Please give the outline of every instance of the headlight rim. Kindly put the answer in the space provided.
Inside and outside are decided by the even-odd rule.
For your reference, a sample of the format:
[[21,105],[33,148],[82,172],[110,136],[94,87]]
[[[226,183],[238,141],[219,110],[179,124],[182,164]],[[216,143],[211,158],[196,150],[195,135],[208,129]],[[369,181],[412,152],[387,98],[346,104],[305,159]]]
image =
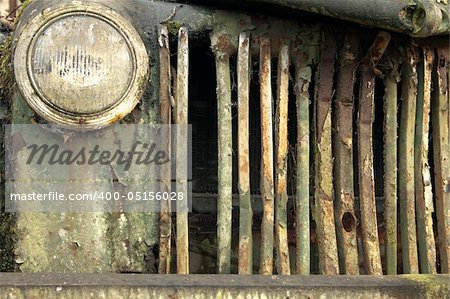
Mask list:
[[[90,130],[99,129],[116,123],[132,112],[141,99],[148,80],[150,66],[147,51],[143,41],[139,34],[130,22],[116,11],[102,4],[88,1],[86,2],[67,2],[55,5],[39,13],[33,11],[30,15],[30,20],[22,28],[16,42],[14,57],[14,69],[17,84],[21,93],[32,110],[45,120],[59,125],[66,128],[78,130]],[[132,80],[125,93],[117,102],[103,112],[82,114],[64,110],[51,103],[51,100],[40,94],[31,72],[32,52],[40,33],[57,21],[63,18],[74,15],[88,15],[104,20],[116,29],[125,39],[131,52],[133,68]]]

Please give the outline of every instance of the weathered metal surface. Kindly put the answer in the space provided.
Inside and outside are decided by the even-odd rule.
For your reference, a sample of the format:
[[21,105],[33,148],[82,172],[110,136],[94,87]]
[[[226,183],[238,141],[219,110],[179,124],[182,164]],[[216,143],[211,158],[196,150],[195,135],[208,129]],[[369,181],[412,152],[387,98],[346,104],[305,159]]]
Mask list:
[[[162,26],[159,37],[160,57],[160,102],[161,120],[163,124],[171,125],[172,113],[171,72],[169,41],[169,33],[166,26]],[[159,246],[160,250],[159,255],[159,274],[165,274],[170,273],[171,257],[172,218],[171,213],[171,201],[161,201],[160,222],[160,237]],[[161,192],[166,192],[170,195],[172,178],[171,173],[171,166],[167,164],[161,166],[160,173],[161,171]],[[161,139],[161,147],[165,152],[170,153],[171,149],[171,134],[168,134],[167,130],[162,130],[163,132]]]
[[397,275],[397,204],[398,200],[397,195],[397,173],[398,169],[397,162],[398,116],[398,82],[400,81],[399,64],[398,57],[394,57],[391,52],[391,57],[390,62],[392,67],[389,69],[384,81],[385,86],[384,105],[384,111],[385,115],[384,124],[384,153],[383,157],[384,165],[384,179],[383,183],[384,191],[384,210],[385,232],[385,245],[386,275]]
[[275,229],[276,241],[276,257],[277,273],[281,275],[290,275],[290,269],[287,224],[287,203],[288,199],[287,188],[287,174],[288,148],[289,144],[288,139],[288,110],[289,92],[290,42],[284,39],[281,43],[278,60],[277,89],[276,111],[275,118],[275,148],[276,152],[275,183],[276,217]]
[[[119,211],[113,214],[107,213],[18,213],[14,229],[16,233],[15,254],[15,262],[20,271],[27,272],[88,272],[92,273],[111,272],[143,272],[154,271],[151,259],[155,260],[149,249],[157,242],[157,214],[131,213],[123,213]],[[80,169],[80,174],[70,173],[85,178],[86,182],[77,192],[88,194],[94,190],[101,189],[115,191],[112,182],[98,180],[98,175],[105,176],[112,175],[112,171],[119,174],[124,172],[118,167],[107,167],[98,167],[95,172],[87,172]],[[33,114],[20,96],[16,94],[13,103],[12,122],[17,123],[29,123],[33,121]],[[43,177],[42,170],[29,167],[25,174],[35,177]],[[151,175],[142,168],[132,168],[133,173],[145,176]],[[83,140],[79,140],[78,147],[86,146]]]
[[[153,246],[158,243],[158,214],[122,213],[115,215],[100,213],[94,214],[69,214],[60,219],[51,215],[18,215],[18,221],[12,231],[19,233],[16,246],[17,258],[21,271],[88,272],[154,272],[155,258],[152,253]],[[121,1],[96,1],[115,9],[119,7],[124,17],[134,24],[146,44],[150,61],[155,66],[151,68],[151,81],[141,86],[146,92],[138,107],[126,121],[136,123],[155,123],[159,121],[159,76],[157,38],[154,26],[172,12],[173,4],[158,2],[139,1],[127,1],[128,7],[124,8]],[[178,12],[174,21],[178,23],[188,22],[191,28],[201,31],[212,27],[212,11],[186,5]],[[10,99],[14,108],[12,115],[12,123],[35,123],[35,116],[17,92],[14,100]],[[63,1],[34,1],[26,8],[30,11],[42,11],[42,5],[61,2]],[[151,175],[142,169],[136,170],[132,173],[138,177]],[[94,183],[86,185],[86,190],[93,190],[100,187]],[[114,172],[120,178],[124,174],[118,167]],[[59,236],[60,232],[62,236],[60,239],[51,236]],[[19,21],[18,28],[25,22]],[[92,225],[96,225],[96,229],[92,230]],[[49,231],[41,231],[45,227]],[[172,23],[170,29],[173,34]]]
[[312,70],[308,65],[306,59],[306,53],[296,52],[295,85],[297,116],[297,142],[296,146],[297,152],[297,164],[296,199],[295,198],[296,215],[296,274],[306,275],[310,274],[311,263],[310,234],[310,138],[310,132],[311,128],[310,121],[310,96],[309,89],[312,79]]
[[232,134],[231,91],[230,67],[228,50],[230,42],[228,34],[225,34],[218,37],[218,43],[212,46],[214,52],[215,52],[217,87],[218,125],[218,206],[217,227],[218,249],[218,274],[230,274],[231,241],[232,217],[232,156],[233,152],[232,141],[233,143]]
[[[178,40],[177,72],[176,95],[176,105],[175,110],[176,112],[175,123],[181,125],[188,125],[188,95],[189,89],[188,85],[189,79],[189,39],[187,27],[183,27],[179,29]],[[176,226],[176,240],[177,262],[177,274],[189,274],[189,246],[187,201],[177,201]],[[187,161],[186,157],[187,153],[187,140],[188,132],[182,130],[184,128],[177,128],[176,143],[177,152],[176,153],[177,161]],[[187,196],[188,192],[187,181],[179,180],[176,186],[177,192],[181,192]],[[187,166],[183,163],[177,163],[176,167],[177,175],[181,173],[187,173]]]
[[324,39],[321,50],[319,66],[319,74],[316,79],[315,128],[315,153],[314,157],[315,165],[315,210],[314,212],[317,231],[319,258],[319,270],[321,274],[328,275],[332,275],[339,274],[339,265],[337,249],[334,214],[333,174],[332,133],[332,108],[333,86],[333,78],[335,71],[335,55],[337,48],[335,36],[331,30],[325,30]]
[[[104,231],[112,232],[105,240],[114,239],[118,242],[109,242],[104,246],[111,246],[110,250],[116,252],[118,262],[114,262],[110,266],[112,258],[108,255],[103,254],[106,266],[102,271],[152,272],[155,260],[152,254],[152,247],[157,243],[159,223],[157,222],[158,214],[148,215],[119,215],[119,222],[116,216],[104,215],[108,219],[104,226]],[[124,16],[134,24],[146,44],[152,66],[151,71],[151,80],[145,85],[146,92],[139,105],[127,118],[126,122],[137,122],[142,123],[159,122],[160,118],[159,99],[160,73],[159,75],[158,35],[156,31],[157,25],[172,14],[174,5],[169,3],[155,2],[140,0],[130,1],[110,1],[103,3],[109,7],[121,7]],[[199,33],[212,29],[213,25],[222,26],[227,29],[232,28],[239,32],[253,28],[250,16],[224,12],[213,15],[213,11],[199,7],[184,5],[167,24],[169,33],[176,35],[181,24],[188,24],[196,38]],[[265,32],[272,34],[283,33],[288,38],[295,37],[297,31],[300,27],[293,21],[279,22],[274,18],[270,18],[264,23],[272,25],[269,29],[264,25],[255,29],[253,33],[258,37]],[[86,253],[83,257],[86,263],[74,263],[84,271],[92,272],[97,262],[92,262],[94,257]],[[29,243],[45,243],[45,234],[34,232],[40,238],[29,238]],[[23,118],[25,122],[32,122],[34,116],[29,109]],[[58,254],[63,263],[71,264],[69,255],[65,256]],[[82,230],[73,225],[80,235],[93,233],[89,229]],[[37,221],[36,226],[44,224],[52,227],[53,221]],[[302,30],[309,36],[311,32],[318,33],[318,27],[313,26],[311,30]],[[134,248],[129,250],[122,244],[129,239]],[[35,1],[36,5],[32,10],[40,11],[42,1]],[[14,121],[18,122],[22,111],[16,113]],[[59,268],[55,265],[54,271],[66,271],[66,268]],[[18,105],[23,109],[27,108],[23,101]],[[116,173],[119,178],[124,174],[116,169]],[[100,236],[95,235],[97,241],[104,241]],[[35,251],[38,257],[43,252]],[[63,2],[49,0],[48,3]],[[67,271],[71,271],[72,267],[68,266]],[[22,269],[27,271],[26,264]],[[136,176],[144,175],[139,172]],[[43,269],[50,269],[43,265]],[[101,250],[98,255],[102,255]],[[126,261],[131,258],[131,262]]]
[[207,276],[192,275],[186,276],[164,275],[108,274],[104,275],[44,274],[0,274],[0,297],[5,298],[59,298],[63,299],[80,298],[225,298],[359,298],[447,298],[450,293],[450,277],[446,275],[426,275],[420,276],[414,275],[382,277],[364,276],[354,277],[348,276],[344,277],[308,276],[251,276],[221,275]]
[[272,114],[272,97],[271,74],[271,51],[270,38],[266,36],[260,37],[260,80],[261,112],[261,140],[262,144],[261,151],[261,186],[260,186],[263,203],[263,215],[261,231],[261,248],[260,273],[266,275],[272,275],[273,271],[273,253],[274,231],[274,192],[273,159],[273,137]]
[[434,212],[433,197],[430,166],[429,164],[430,122],[431,87],[431,82],[434,59],[433,51],[428,47],[423,47],[423,56],[418,66],[418,89],[416,119],[414,162],[415,166],[415,191],[417,222],[417,235],[419,254],[419,263],[421,273],[436,273],[436,247],[434,235],[432,213]]
[[250,39],[248,33],[241,33],[239,39],[238,62],[237,68],[238,82],[238,163],[239,206],[240,211],[239,224],[239,247],[238,274],[253,274],[253,241],[252,230],[253,214],[251,202],[250,185],[249,139],[249,108],[251,63],[250,48]]
[[416,66],[418,59],[417,47],[411,46],[406,49],[406,58],[402,70],[402,97],[399,130],[399,168],[398,172],[399,178],[399,197],[400,221],[402,248],[403,272],[414,274],[419,272],[418,263],[417,242],[415,218],[415,201],[414,178],[414,151],[415,125],[417,90],[417,70]]
[[354,87],[359,58],[359,39],[357,34],[353,31],[347,30],[344,43],[339,62],[339,68],[337,78],[336,98],[335,109],[335,120],[334,153],[335,163],[334,167],[335,207],[335,221],[340,262],[341,273],[352,275],[359,274],[358,253],[356,233],[357,225],[357,220],[354,207],[353,142]]
[[[310,12],[358,23],[363,25],[381,28],[395,31],[420,37],[450,33],[450,23],[448,12],[450,7],[446,0],[417,0],[413,2],[406,0],[380,0],[372,1],[350,0],[332,1],[320,0],[245,0],[246,4],[253,3],[257,6],[258,4],[263,3],[291,8],[297,10]],[[242,4],[242,1],[238,1],[210,0],[209,2],[232,5]],[[202,0],[198,0],[195,2],[203,2]]]
[[[309,145],[309,115],[308,106],[309,96],[308,89],[311,78],[310,62],[306,63],[304,59],[296,69],[300,69],[296,79],[301,96],[298,96],[298,119],[304,121],[302,126],[299,121],[297,161],[297,166],[298,170],[297,175],[298,184],[305,188],[297,188],[297,197],[300,209],[297,209],[297,229],[303,233],[298,234],[297,251],[302,253],[297,255],[297,265],[298,273],[309,273],[310,263],[310,256],[309,247],[310,243],[309,228],[309,199],[308,190],[309,192],[308,178],[310,177],[308,164],[309,150],[307,144]],[[123,218],[133,217],[132,216],[119,214],[118,217],[112,217],[100,225],[108,232],[112,226],[114,233],[114,239],[122,240],[124,237],[127,238],[127,234],[131,234],[132,244],[138,237],[145,236],[149,238],[143,242],[138,244],[139,248],[136,252],[127,251],[123,250],[121,240],[111,247],[116,251],[113,255],[103,251],[99,251],[99,255],[103,254],[105,269],[100,271],[148,271],[147,265],[143,266],[144,262],[144,257],[147,258],[147,254],[142,253],[150,250],[150,245],[156,243],[152,238],[157,236],[152,232],[159,227],[155,217],[148,215],[144,217],[136,217],[137,221],[131,220],[124,221]],[[252,22],[251,17],[247,16],[230,17],[235,15],[232,13],[224,15],[229,17],[228,23],[222,24],[223,19],[212,17],[212,14],[206,17],[201,13],[199,13],[189,5],[184,5],[176,14],[173,19],[170,20],[168,25],[169,31],[173,34],[178,30],[179,26],[185,22],[196,29],[194,34],[199,33],[198,28],[202,32],[211,28],[213,23],[222,26],[225,30],[230,29],[234,33],[230,35],[237,38],[233,31],[241,32],[241,26],[249,29],[257,27],[252,33],[257,41],[261,33],[262,35],[265,31],[273,33],[280,32],[273,29],[277,25],[268,26],[266,21],[258,21],[265,23],[262,25],[254,26]],[[151,49],[153,42],[157,47],[156,39],[152,40],[154,33],[154,20],[165,20],[172,12],[173,8],[173,4],[166,4],[158,2],[153,3],[146,1],[128,1],[125,3],[133,3],[133,7],[138,4],[145,8],[146,14],[140,11],[136,13],[136,17],[139,31],[142,35],[147,37],[146,41],[148,49]],[[155,89],[148,87],[148,93],[143,100],[142,104],[129,118],[134,121],[147,121],[147,119],[154,117],[153,113],[159,114],[158,103],[153,101],[159,94],[159,84],[160,86],[158,71],[160,69],[157,62],[158,58],[152,56],[159,51],[153,52],[149,50],[152,63],[156,64],[156,72],[157,76],[155,78],[155,70],[152,71],[153,76],[149,86],[153,86],[157,85]],[[86,271],[98,271],[93,269],[96,264],[92,262],[94,256],[90,252],[82,257],[86,257],[86,262],[79,264],[80,268],[84,267]],[[386,97],[392,99],[396,98],[393,90],[397,88],[396,78],[389,79],[389,73],[385,83],[391,87],[386,86],[387,90],[391,90],[390,95],[386,91]],[[30,120],[34,117],[30,111],[26,112],[22,111],[24,107],[19,107],[15,114],[15,120],[19,120],[22,112],[25,120]],[[52,216],[31,223],[38,223],[48,225],[54,224]],[[29,246],[30,251],[33,250],[40,252],[40,244],[45,238],[37,239],[38,245]],[[445,180],[445,171],[444,174],[444,184],[440,195],[445,195],[448,189]],[[440,154],[440,149],[435,149],[439,154],[435,158],[442,162],[446,156]],[[273,39],[273,51],[278,52],[278,43],[277,39]],[[438,222],[442,223],[446,219],[444,214],[438,214]],[[54,266],[55,271],[60,271],[60,269],[71,271],[70,267],[65,268]],[[438,234],[438,243],[442,245],[440,236],[444,236],[445,241],[445,233]],[[34,230],[32,234],[40,234],[44,235],[46,232]],[[108,236],[107,238],[95,240],[99,242],[107,241],[111,238]],[[388,215],[395,215],[393,210],[386,214],[386,220],[388,220]],[[114,260],[112,268],[107,265],[109,261]],[[390,130],[392,134],[396,131],[393,124]],[[130,258],[131,262],[128,261],[130,255],[136,254],[136,258]],[[158,12],[162,17],[155,17],[154,11]],[[102,247],[94,244],[93,248],[102,249]],[[46,257],[42,258],[39,253],[37,259],[41,259],[45,261]],[[389,104],[395,106],[397,103],[392,100]],[[81,234],[88,233],[92,233],[88,230],[84,230]],[[26,271],[27,267],[26,262],[22,269]],[[393,136],[386,140],[396,139],[394,135],[389,136]],[[439,131],[437,134],[448,132],[448,128],[447,131]],[[142,21],[148,17],[150,21],[146,22]],[[389,142],[391,149],[396,147]],[[442,212],[445,213],[445,208],[440,207]],[[91,218],[83,218],[89,222]],[[445,139],[442,145],[446,146]],[[56,255],[61,256],[58,250]],[[150,109],[154,104],[156,108]],[[140,228],[147,227],[145,231]],[[156,8],[155,10],[151,10],[148,8]],[[30,242],[36,242],[33,238]],[[50,244],[50,248],[53,248],[53,244]],[[448,117],[447,125],[442,128],[448,127]],[[304,263],[298,260],[303,259]],[[152,263],[147,260],[145,263]],[[286,33],[291,38],[290,33]],[[273,137],[276,141],[277,136]],[[393,186],[390,190],[397,187]],[[395,159],[392,164],[395,165]],[[43,269],[49,269],[44,266]],[[240,25],[232,25],[235,23]],[[151,34],[152,38],[148,38]],[[371,67],[375,66],[371,63]],[[445,109],[445,105],[441,107]],[[56,233],[52,230],[52,234]],[[438,199],[439,194],[436,194]],[[442,203],[447,203],[443,200]],[[98,216],[103,218],[103,215]],[[199,19],[199,21],[194,20]]]
[[[150,250],[158,241],[158,214],[128,213],[109,214],[105,213],[67,213],[63,214],[45,213],[18,213],[14,229],[16,242],[15,247],[16,256],[14,266],[25,272],[150,272],[154,272],[153,262],[155,259]],[[36,123],[36,117],[16,89],[14,97],[7,100],[11,105],[11,122],[17,124],[27,124]],[[123,171],[118,167],[113,170],[109,167],[98,169],[97,173],[83,173],[83,177],[88,181],[81,192],[89,192],[108,186],[99,184],[96,180],[98,173],[105,175],[115,173],[118,177],[122,177]],[[135,115],[134,122],[156,123],[159,119],[159,104],[154,102],[157,96],[147,95],[142,100],[141,107],[145,109],[151,103],[156,107],[155,111],[148,111]],[[131,171],[138,176],[145,177],[150,175],[146,169],[136,168]],[[42,173],[38,168],[26,174],[32,176],[41,177]],[[156,51],[150,51],[149,56],[157,61]],[[149,83],[154,91],[158,94],[158,86]],[[113,186],[109,185],[109,190],[114,191]],[[34,1],[38,5],[43,1]],[[152,70],[153,77],[157,70]]]
[[450,59],[449,48],[439,48],[437,52],[437,72],[433,75],[434,96],[432,101],[433,141],[435,186],[436,206],[436,212],[438,229],[437,240],[439,248],[440,257],[441,273],[450,273],[450,180],[449,176],[450,172],[450,147],[449,126],[450,117],[449,113],[450,109],[448,85],[448,67]]
[[389,34],[385,32],[380,32],[375,39],[364,60],[361,69],[361,80],[357,126],[358,134],[359,192],[360,199],[361,223],[363,246],[364,266],[367,274],[371,274],[382,275],[381,258],[379,244],[375,197],[374,186],[373,149],[373,137],[372,133],[374,117],[375,77],[376,66],[382,57],[389,43],[391,38]]

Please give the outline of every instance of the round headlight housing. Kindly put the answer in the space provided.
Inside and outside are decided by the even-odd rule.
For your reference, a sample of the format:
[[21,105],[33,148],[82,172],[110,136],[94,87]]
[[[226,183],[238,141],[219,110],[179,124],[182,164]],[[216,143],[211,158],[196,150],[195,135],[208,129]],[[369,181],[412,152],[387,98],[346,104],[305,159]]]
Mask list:
[[112,124],[120,120],[132,111],[141,97],[148,78],[148,57],[146,49],[139,35],[129,21],[112,9],[97,3],[87,2],[64,2],[39,12],[33,10],[28,17],[27,23],[20,29],[14,56],[14,65],[17,84],[26,101],[32,109],[47,121],[71,128],[96,129]]

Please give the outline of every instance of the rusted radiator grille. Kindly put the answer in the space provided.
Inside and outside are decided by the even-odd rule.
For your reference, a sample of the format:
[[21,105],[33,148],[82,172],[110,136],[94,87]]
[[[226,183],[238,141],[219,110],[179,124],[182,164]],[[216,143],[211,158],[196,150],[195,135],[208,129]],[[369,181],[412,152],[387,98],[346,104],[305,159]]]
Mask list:
[[[227,33],[216,33],[211,37],[212,53],[215,64],[217,96],[206,100],[215,111],[198,109],[198,115],[191,115],[190,78],[196,70],[201,58],[190,64],[187,28],[181,28],[178,36],[176,61],[172,58],[169,45],[174,36],[169,36],[167,28],[162,28],[160,36],[160,92],[162,121],[166,123],[186,123],[190,120],[204,119],[206,136],[197,136],[194,127],[194,202],[209,198],[218,209],[207,216],[179,213],[172,220],[170,206],[162,210],[159,269],[160,273],[189,274],[190,250],[200,247],[202,256],[212,256],[216,273],[263,274],[352,274],[449,273],[450,263],[449,54],[448,45],[421,42],[381,32],[373,36],[371,45],[366,45],[360,31],[351,28],[341,35],[326,27],[318,44],[305,47],[304,35],[294,39],[282,39],[276,36],[244,32],[238,36]],[[198,231],[218,230],[211,243],[199,245],[189,239],[193,223]],[[171,171],[167,170],[166,188],[170,188]],[[202,151],[201,147],[210,147],[210,152]],[[261,207],[261,215],[256,214],[257,206]],[[176,249],[171,251],[172,239]],[[177,263],[170,264],[175,255]]]

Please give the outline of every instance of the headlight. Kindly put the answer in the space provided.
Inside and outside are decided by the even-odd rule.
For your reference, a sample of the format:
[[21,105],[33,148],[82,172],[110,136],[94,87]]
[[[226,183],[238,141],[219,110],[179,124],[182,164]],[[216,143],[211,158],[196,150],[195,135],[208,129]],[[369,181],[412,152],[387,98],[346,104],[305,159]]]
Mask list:
[[46,8],[42,11],[35,9],[23,17],[27,23],[20,29],[14,59],[16,79],[20,90],[31,108],[47,121],[70,127],[99,128],[119,121],[133,110],[140,98],[147,80],[148,66],[148,58],[146,49],[139,35],[128,21],[114,10],[102,5],[85,1],[83,2],[67,2]]

